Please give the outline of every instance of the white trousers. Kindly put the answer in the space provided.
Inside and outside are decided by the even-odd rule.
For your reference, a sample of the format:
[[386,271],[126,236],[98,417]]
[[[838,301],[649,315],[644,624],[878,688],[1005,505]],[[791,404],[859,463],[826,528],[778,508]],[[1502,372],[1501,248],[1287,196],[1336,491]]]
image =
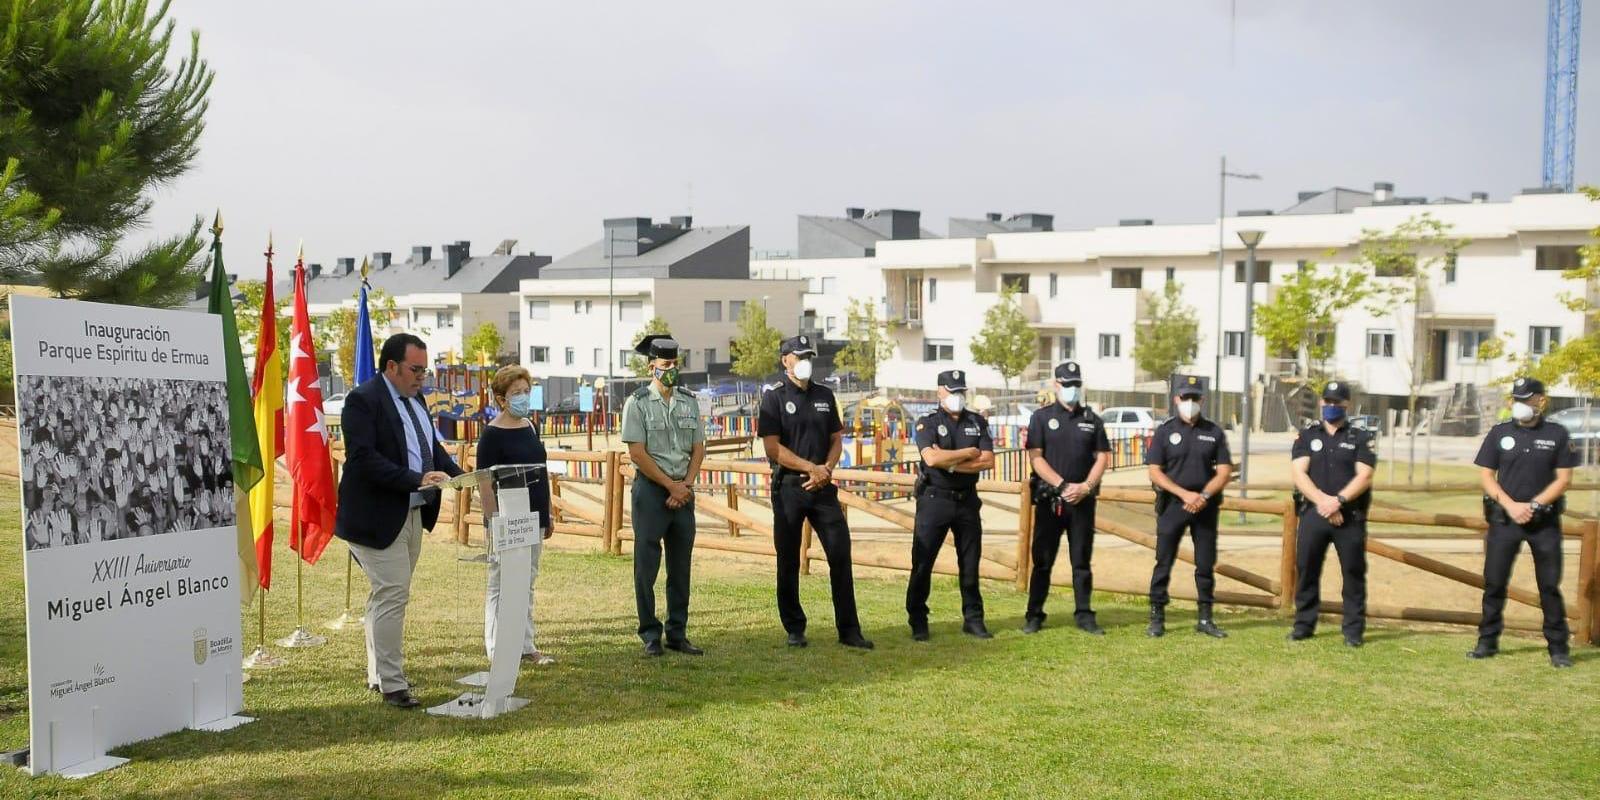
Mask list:
[[390,547],[379,549],[349,542],[349,547],[369,580],[370,590],[366,608],[366,642],[369,685],[377,685],[385,693],[411,688],[403,672],[403,631],[412,578],[421,551],[423,532],[420,509],[412,508],[400,533]]

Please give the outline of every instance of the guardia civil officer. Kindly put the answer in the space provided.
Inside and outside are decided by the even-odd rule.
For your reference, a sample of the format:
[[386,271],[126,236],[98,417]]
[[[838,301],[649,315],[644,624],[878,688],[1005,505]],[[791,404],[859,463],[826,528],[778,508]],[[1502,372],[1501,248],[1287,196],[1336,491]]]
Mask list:
[[871,650],[874,645],[862,636],[854,595],[850,535],[831,474],[842,453],[842,425],[833,391],[812,381],[814,346],[810,336],[801,335],[783,340],[779,350],[785,378],[766,387],[760,402],[757,429],[773,471],[771,490],[777,569],[777,605],[789,647],[805,647],[807,620],[798,595],[802,523],[809,519],[828,560],[836,626],[841,645]]
[[1149,476],[1156,489],[1157,531],[1156,562],[1150,585],[1150,618],[1147,634],[1155,638],[1164,635],[1170,576],[1184,530],[1188,530],[1193,541],[1198,612],[1197,632],[1219,639],[1227,634],[1215,624],[1212,614],[1215,581],[1213,573],[1217,550],[1217,524],[1222,492],[1232,473],[1231,457],[1223,429],[1202,415],[1203,386],[1196,376],[1179,377],[1174,399],[1178,413],[1157,427],[1146,455]]
[[985,420],[965,407],[966,391],[965,373],[959,369],[939,373],[937,394],[940,407],[916,421],[912,437],[921,454],[921,474],[915,488],[916,508],[912,547],[912,566],[907,592],[906,607],[913,640],[922,641],[929,639],[927,602],[934,563],[948,531],[954,533],[965,633],[982,639],[993,638],[985,626],[978,571],[981,554],[981,502],[975,490],[979,474],[994,465],[993,443]]
[[[634,534],[634,583],[640,635],[646,656],[662,656],[664,635],[665,647],[691,656],[704,653],[685,636],[690,594],[690,569],[695,530],[693,485],[705,452],[697,399],[678,384],[679,344],[667,335],[647,335],[635,350],[648,358],[652,381],[629,395],[623,410],[622,436],[637,473],[632,490],[632,523]],[[664,548],[667,568],[666,592],[668,613],[665,627],[655,613],[655,582],[661,566]]]
[[1371,498],[1370,488],[1376,465],[1375,434],[1351,426],[1346,416],[1351,393],[1347,384],[1330,380],[1322,391],[1319,420],[1301,431],[1291,450],[1291,471],[1297,494],[1298,527],[1296,560],[1298,576],[1294,625],[1287,638],[1297,641],[1312,638],[1319,618],[1321,576],[1330,542],[1338,554],[1342,574],[1343,636],[1346,646],[1361,647],[1364,635],[1366,603],[1366,562],[1367,512]]
[[1057,386],[1054,402],[1042,406],[1031,414],[1028,431],[1028,454],[1034,474],[1034,517],[1032,551],[1033,564],[1023,633],[1038,633],[1047,617],[1044,607],[1063,532],[1067,535],[1072,571],[1076,627],[1095,635],[1103,635],[1091,606],[1092,578],[1090,563],[1093,544],[1097,488],[1110,460],[1110,447],[1102,419],[1083,404],[1083,381],[1079,364],[1069,360],[1055,367],[1054,375]]
[[1560,520],[1564,507],[1564,495],[1580,457],[1565,428],[1544,418],[1545,386],[1533,377],[1516,378],[1511,389],[1511,420],[1495,425],[1486,437],[1474,462],[1481,469],[1485,511],[1489,525],[1485,543],[1484,590],[1478,643],[1468,656],[1477,660],[1497,655],[1509,578],[1521,544],[1526,540],[1533,555],[1535,576],[1544,618],[1543,628],[1552,667],[1570,668],[1569,633],[1560,586],[1563,553]]

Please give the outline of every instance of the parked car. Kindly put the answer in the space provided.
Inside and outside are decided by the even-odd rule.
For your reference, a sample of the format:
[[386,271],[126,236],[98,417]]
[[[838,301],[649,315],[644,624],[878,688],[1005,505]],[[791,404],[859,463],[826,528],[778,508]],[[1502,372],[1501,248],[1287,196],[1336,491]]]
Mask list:
[[1381,417],[1377,415],[1356,415],[1349,418],[1350,424],[1355,428],[1370,431],[1377,435],[1382,435],[1382,424]]
[[1561,410],[1549,415],[1548,419],[1566,428],[1573,439],[1595,439],[1600,438],[1600,406],[1594,406],[1589,409],[1587,425],[1587,431],[1585,430],[1584,409],[1580,407],[1574,407]]
[[341,392],[330,396],[323,400],[323,411],[325,416],[338,416],[342,414],[342,407],[347,394]]
[[1127,438],[1139,435],[1148,435],[1167,418],[1163,413],[1149,407],[1110,407],[1101,412],[1108,438]]
[[579,409],[579,396],[576,394],[571,394],[560,400],[548,413],[568,414],[573,413],[578,413]]
[[1032,403],[1015,403],[1015,413],[989,416],[988,421],[991,426],[1014,426],[1024,429],[1030,424],[1031,416],[1038,406]]

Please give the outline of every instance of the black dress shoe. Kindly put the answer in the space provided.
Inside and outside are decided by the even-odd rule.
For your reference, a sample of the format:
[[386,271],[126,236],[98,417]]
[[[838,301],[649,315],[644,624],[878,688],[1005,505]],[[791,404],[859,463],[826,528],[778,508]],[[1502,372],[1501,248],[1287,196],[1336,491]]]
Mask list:
[[962,632],[979,639],[992,639],[993,635],[988,631],[984,623],[980,620],[963,623]]
[[1495,657],[1498,653],[1498,647],[1496,642],[1492,642],[1480,639],[1474,649],[1466,654],[1469,659],[1480,660]]
[[663,649],[660,640],[652,640],[647,642],[643,646],[643,655],[646,657],[658,657],[663,655]]
[[802,648],[807,646],[808,642],[804,633],[795,632],[787,634],[787,646],[795,648]]
[[1160,607],[1152,606],[1149,617],[1149,622],[1146,633],[1148,637],[1154,638],[1158,638],[1163,636],[1165,632],[1165,621],[1164,608]]
[[383,702],[388,705],[403,709],[408,709],[417,707],[422,704],[412,696],[408,689],[403,689],[392,692],[383,693]]
[[1029,618],[1025,620],[1022,630],[1023,634],[1033,634],[1039,632],[1043,626],[1043,620],[1038,618]]
[[1076,624],[1079,629],[1094,636],[1105,636],[1105,632],[1093,618],[1079,620]]
[[1202,634],[1210,637],[1219,639],[1227,637],[1227,633],[1215,624],[1213,620],[1209,618],[1201,618],[1195,626],[1195,631]]
[[929,629],[925,626],[912,626],[911,631],[911,638],[915,641],[928,641],[930,637]]
[[1560,651],[1550,653],[1550,660],[1552,668],[1569,668],[1573,666],[1573,662],[1568,652]]
[[1296,628],[1287,634],[1286,638],[1291,641],[1303,641],[1311,638],[1315,635],[1313,631],[1306,631]]
[[666,648],[683,654],[696,656],[703,655],[705,651],[694,645],[686,639],[671,642],[666,643]]
[[1359,635],[1346,635],[1344,638],[1344,645],[1351,648],[1361,648],[1364,644],[1364,638]]
[[866,639],[859,633],[856,633],[843,636],[839,639],[841,645],[848,647],[866,650],[873,650],[875,646],[871,641]]

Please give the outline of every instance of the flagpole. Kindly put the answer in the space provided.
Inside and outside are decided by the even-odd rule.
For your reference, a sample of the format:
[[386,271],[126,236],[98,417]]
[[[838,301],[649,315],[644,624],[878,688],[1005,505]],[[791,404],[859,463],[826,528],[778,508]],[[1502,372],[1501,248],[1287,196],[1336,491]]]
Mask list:
[[353,576],[353,566],[354,560],[353,553],[347,552],[347,562],[344,610],[340,616],[324,624],[325,629],[337,631],[342,630],[353,625],[364,623],[364,617],[353,617],[351,611]]
[[266,649],[265,642],[266,615],[264,601],[268,592],[264,587],[257,590],[259,614],[258,633],[258,647],[244,661],[242,666],[246,669],[270,669],[281,666],[286,663],[284,659],[271,653]]
[[[277,641],[279,645],[288,648],[313,648],[322,646],[327,644],[327,638],[318,634],[314,634],[307,630],[304,623],[303,585],[303,571],[304,559],[296,557],[295,561],[297,566],[297,625],[294,631],[288,636]],[[303,540],[298,535],[290,539],[298,547],[303,545]]]

